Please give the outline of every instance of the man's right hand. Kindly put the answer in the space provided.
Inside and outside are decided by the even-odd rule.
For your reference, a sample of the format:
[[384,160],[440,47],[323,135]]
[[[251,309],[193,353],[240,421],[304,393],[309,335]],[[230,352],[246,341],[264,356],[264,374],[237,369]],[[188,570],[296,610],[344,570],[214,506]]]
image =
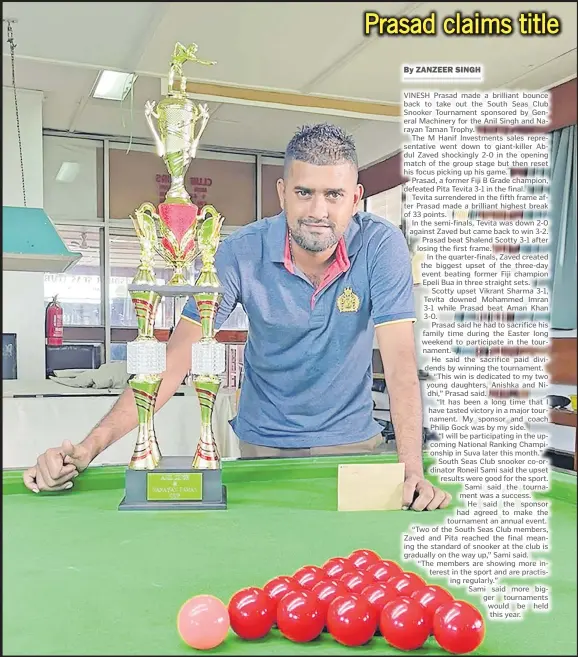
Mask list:
[[69,489],[73,486],[72,480],[87,468],[92,459],[91,455],[86,447],[80,444],[75,445],[66,439],[61,447],[48,449],[45,453],[39,456],[36,465],[25,471],[23,475],[24,484],[30,490],[36,493],[43,491],[51,492]]
[[[79,444],[74,445],[66,439],[61,447],[49,449],[38,458],[36,465],[28,469],[23,475],[24,483],[28,489],[36,493],[43,491],[51,492],[69,489],[73,484],[72,480],[88,467],[91,461],[111,445],[138,426],[138,415],[133,393],[131,388],[127,387],[109,412],[84,440]],[[191,345],[199,341],[202,336],[201,324],[180,319],[167,345],[167,364],[158,393],[155,407],[157,412],[171,398],[191,368]]]

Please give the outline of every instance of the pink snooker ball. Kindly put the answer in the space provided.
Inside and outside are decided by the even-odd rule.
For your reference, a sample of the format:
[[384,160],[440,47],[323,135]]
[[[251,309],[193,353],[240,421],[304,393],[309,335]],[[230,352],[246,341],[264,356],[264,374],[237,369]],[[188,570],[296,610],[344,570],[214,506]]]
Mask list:
[[219,599],[211,595],[197,595],[186,601],[179,610],[177,618],[177,626],[179,634],[185,643],[191,647],[200,650],[208,650],[216,647],[222,643],[226,637],[230,626],[230,620],[226,605]]

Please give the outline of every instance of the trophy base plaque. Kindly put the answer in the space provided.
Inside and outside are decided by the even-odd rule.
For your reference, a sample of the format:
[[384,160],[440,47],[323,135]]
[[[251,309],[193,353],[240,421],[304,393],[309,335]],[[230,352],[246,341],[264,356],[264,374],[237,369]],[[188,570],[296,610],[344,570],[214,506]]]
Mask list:
[[192,457],[163,457],[155,470],[137,470],[127,469],[125,481],[125,496],[119,506],[119,510],[200,510],[225,510],[227,506],[227,489],[222,483],[222,469],[191,469]]

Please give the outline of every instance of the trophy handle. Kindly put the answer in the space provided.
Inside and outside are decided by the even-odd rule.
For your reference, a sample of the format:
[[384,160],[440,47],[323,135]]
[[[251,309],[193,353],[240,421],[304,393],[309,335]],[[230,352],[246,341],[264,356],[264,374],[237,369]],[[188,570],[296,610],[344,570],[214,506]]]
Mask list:
[[145,109],[144,111],[146,120],[153,135],[154,140],[157,148],[157,153],[159,157],[164,157],[165,153],[165,147],[157,131],[153,121],[152,116],[158,120],[159,116],[154,110],[155,105],[154,101],[147,101],[145,104]]
[[154,273],[154,266],[153,261],[157,238],[157,234],[155,222],[156,212],[155,207],[150,203],[144,203],[135,211],[134,215],[130,215],[139,242],[140,250],[140,262],[135,276],[133,280],[133,284],[154,284],[156,280]]
[[213,205],[205,205],[202,210],[202,222],[199,226],[197,242],[198,241],[200,249],[212,252],[214,254],[218,249],[220,238],[220,231],[225,218],[216,209]]
[[209,111],[207,105],[201,104],[196,107],[198,108],[201,120],[200,126],[195,135],[194,130],[195,123],[193,123],[193,130],[192,134],[193,138],[190,143],[189,152],[190,157],[193,158],[196,156],[196,153],[201,136],[205,129],[209,119]]
[[203,206],[202,213],[203,217],[203,221],[210,219],[212,220],[216,230],[219,231],[225,219],[225,217],[219,213],[213,205],[208,204]]
[[155,221],[158,217],[155,206],[153,204],[146,202],[141,205],[135,212],[136,218],[132,215],[131,216],[135,230],[139,239],[148,243],[154,244],[157,238],[157,234]]

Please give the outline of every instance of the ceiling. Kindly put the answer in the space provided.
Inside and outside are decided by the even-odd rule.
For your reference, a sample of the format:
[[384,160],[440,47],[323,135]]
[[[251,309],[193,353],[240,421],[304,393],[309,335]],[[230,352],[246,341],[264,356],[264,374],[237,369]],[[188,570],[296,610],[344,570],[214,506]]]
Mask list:
[[[560,18],[564,27],[557,37],[522,37],[517,30],[509,37],[449,37],[440,33],[435,37],[363,37],[362,16],[367,4],[354,2],[331,3],[331,11],[321,2],[183,2],[81,2],[3,2],[3,17],[19,20],[14,26],[16,78],[17,87],[44,91],[44,127],[55,130],[151,139],[143,112],[145,101],[161,99],[161,80],[167,77],[170,57],[176,42],[199,44],[198,57],[217,61],[213,67],[185,64],[185,74],[190,80],[237,87],[397,105],[401,94],[400,67],[405,63],[428,61],[484,64],[485,80],[478,88],[511,89],[546,89],[576,75],[576,3],[544,2],[532,11],[545,11]],[[276,153],[282,153],[294,130],[306,123],[329,119],[354,134],[362,167],[383,159],[399,149],[402,141],[397,117],[371,119],[334,110],[314,110],[305,103],[299,107],[255,106],[248,101],[208,102],[212,118],[203,134],[202,145]],[[120,103],[90,97],[99,72],[103,68],[138,73],[133,96]],[[370,8],[384,16],[425,16],[435,9],[440,17],[462,11],[473,3],[390,3],[373,3]],[[519,15],[520,3],[478,3],[474,8],[486,15]],[[3,85],[11,85],[11,57],[3,28]]]

